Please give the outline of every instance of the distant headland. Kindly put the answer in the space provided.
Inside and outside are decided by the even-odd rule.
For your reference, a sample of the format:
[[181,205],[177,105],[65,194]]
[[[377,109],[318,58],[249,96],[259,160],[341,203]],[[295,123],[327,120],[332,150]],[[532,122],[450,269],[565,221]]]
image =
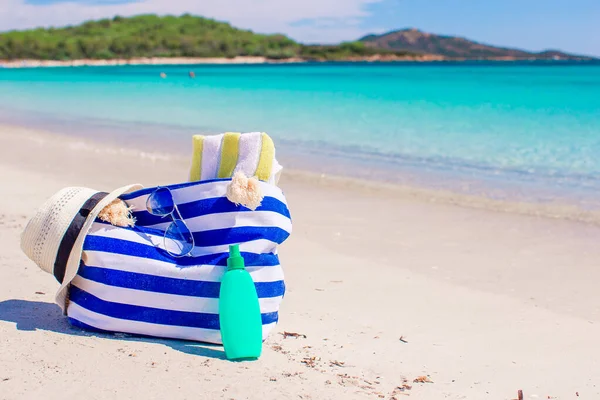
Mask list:
[[517,49],[493,46],[484,44],[459,37],[438,35],[424,32],[414,28],[409,28],[390,32],[380,35],[368,35],[360,39],[359,41],[374,49],[383,49],[391,51],[402,51],[426,54],[434,54],[452,60],[595,60],[589,56],[571,54],[556,50],[547,50],[540,52],[530,52]]
[[336,45],[304,45],[280,34],[266,35],[236,28],[227,23],[185,14],[180,16],[141,15],[127,18],[118,16],[113,18],[86,22],[79,25],[60,28],[40,28],[29,30],[0,33],[0,67],[16,67],[147,64],[262,63],[342,61],[432,61],[481,59],[490,60],[561,59],[572,60],[589,60],[594,58],[567,54],[556,51],[533,53],[484,45],[461,38],[433,35],[413,29],[400,30],[381,35],[369,35],[355,42],[346,42]]

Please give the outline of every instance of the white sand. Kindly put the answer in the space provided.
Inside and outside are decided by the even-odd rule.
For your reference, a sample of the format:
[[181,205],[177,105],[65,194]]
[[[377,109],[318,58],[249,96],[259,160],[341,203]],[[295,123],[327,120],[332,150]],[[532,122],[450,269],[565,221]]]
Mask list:
[[[187,161],[128,154],[49,135],[3,126],[0,137],[0,399],[138,398],[311,399],[395,398],[440,399],[514,399],[521,388],[526,399],[600,399],[600,291],[600,228],[592,225],[438,204],[383,190],[354,189],[322,181],[286,177],[282,181],[294,218],[294,235],[280,248],[288,287],[276,332],[291,331],[305,334],[307,338],[285,339],[277,332],[270,337],[260,360],[252,363],[231,363],[221,359],[221,349],[187,342],[95,335],[70,327],[52,301],[57,285],[53,277],[39,270],[19,249],[19,235],[30,214],[48,197],[63,186],[82,185],[104,190],[139,181],[147,186],[186,180]],[[434,383],[412,383],[420,375],[428,375]],[[413,388],[402,392],[393,390],[405,382]],[[315,356],[314,368],[301,362]]]
[[[89,59],[80,59],[64,61],[56,60],[42,60],[30,59],[8,60],[0,60],[0,67],[9,68],[65,67],[94,66],[135,65],[190,65],[213,64],[271,64],[294,63],[303,63],[308,61],[300,57],[296,57],[281,59],[270,59],[260,56],[237,56],[232,58],[218,57],[142,57],[127,59],[111,59],[107,60]],[[343,62],[378,62],[393,61],[420,62],[443,61],[447,57],[431,54],[425,54],[401,56],[390,54],[376,54],[369,56],[360,56],[347,58]],[[514,61],[514,58],[498,58],[497,61]]]

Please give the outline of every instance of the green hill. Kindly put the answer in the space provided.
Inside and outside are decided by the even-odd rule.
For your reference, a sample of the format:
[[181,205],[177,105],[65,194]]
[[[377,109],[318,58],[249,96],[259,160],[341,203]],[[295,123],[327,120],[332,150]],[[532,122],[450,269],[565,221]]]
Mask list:
[[61,28],[41,28],[24,31],[12,31],[0,34],[0,59],[9,60],[27,59],[48,60],[103,59],[125,59],[139,57],[219,57],[258,56],[274,59],[299,58],[313,60],[341,60],[379,55],[394,56],[410,56],[410,52],[375,49],[359,42],[344,43],[336,46],[311,46],[303,45],[283,35],[265,35],[235,28],[226,23],[186,14],[181,16],[170,16],[142,15],[129,18],[119,17],[86,22],[80,25]]

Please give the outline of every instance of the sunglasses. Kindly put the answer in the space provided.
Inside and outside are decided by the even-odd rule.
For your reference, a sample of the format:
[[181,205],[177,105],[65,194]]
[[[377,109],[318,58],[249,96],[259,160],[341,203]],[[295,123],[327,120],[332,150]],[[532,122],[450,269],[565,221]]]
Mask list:
[[193,234],[183,220],[181,215],[174,200],[172,192],[167,187],[159,187],[147,198],[146,205],[147,210],[150,214],[163,218],[170,217],[172,221],[168,226],[165,231],[163,239],[164,248],[172,257],[182,257],[190,255],[195,245]]

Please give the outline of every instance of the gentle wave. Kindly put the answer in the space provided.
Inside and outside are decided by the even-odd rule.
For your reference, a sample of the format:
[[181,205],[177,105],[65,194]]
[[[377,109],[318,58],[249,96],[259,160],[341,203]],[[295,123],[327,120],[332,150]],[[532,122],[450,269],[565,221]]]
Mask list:
[[[548,199],[533,199],[529,196],[520,196],[515,192],[506,191],[503,196],[494,196],[493,192],[497,190],[497,186],[491,186],[484,190],[461,190],[453,180],[451,188],[432,184],[433,180],[429,175],[425,181],[414,181],[394,179],[386,179],[385,175],[378,174],[377,169],[372,169],[366,174],[358,173],[355,163],[350,163],[348,169],[343,163],[334,168],[327,166],[327,160],[323,160],[318,169],[308,165],[312,159],[301,153],[302,165],[309,168],[298,169],[286,156],[286,165],[281,184],[306,183],[331,189],[336,188],[361,192],[382,194],[387,197],[413,198],[422,201],[519,214],[558,219],[563,219],[600,225],[600,203],[594,202],[577,201],[573,198],[561,198],[553,195]],[[133,158],[157,160],[183,166],[187,165],[189,155],[181,153],[155,153],[133,148],[126,148],[81,138],[64,136],[60,138],[68,150],[79,152],[89,152],[119,159],[124,155]],[[57,134],[33,130],[19,131],[19,135],[26,140],[30,140],[42,145],[54,142]],[[2,130],[15,130],[6,125]],[[159,143],[154,141],[154,146],[159,147]],[[151,148],[153,143],[146,143]]]

